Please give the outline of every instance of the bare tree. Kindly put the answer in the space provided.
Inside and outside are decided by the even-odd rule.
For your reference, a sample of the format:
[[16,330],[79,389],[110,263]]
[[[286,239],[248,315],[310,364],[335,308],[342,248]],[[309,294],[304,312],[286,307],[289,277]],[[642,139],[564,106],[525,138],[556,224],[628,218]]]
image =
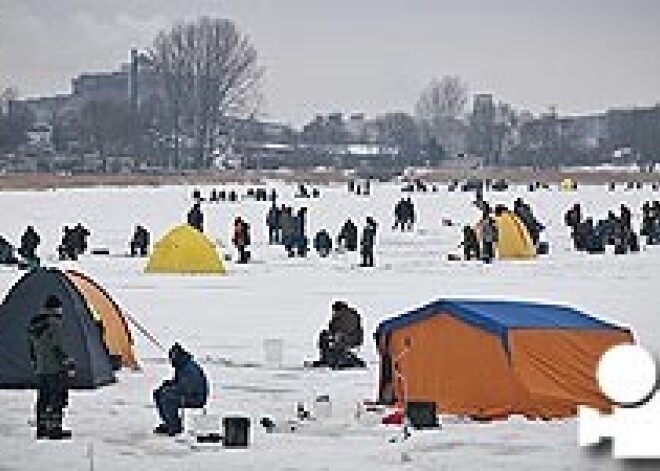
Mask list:
[[456,121],[462,118],[468,99],[468,86],[459,76],[445,76],[439,80],[434,78],[422,92],[415,106],[415,112],[427,139],[434,138],[444,147],[453,139],[451,135],[456,127]]
[[167,101],[166,109],[170,117],[171,127],[175,147],[174,166],[179,167],[179,142],[181,133],[194,139],[196,148],[196,164],[197,168],[210,166],[210,158],[224,117],[246,115],[254,112],[258,97],[258,89],[262,71],[257,63],[257,53],[248,36],[240,32],[232,20],[204,18],[193,22],[176,24],[170,30],[159,33],[150,52],[151,63],[161,78]]

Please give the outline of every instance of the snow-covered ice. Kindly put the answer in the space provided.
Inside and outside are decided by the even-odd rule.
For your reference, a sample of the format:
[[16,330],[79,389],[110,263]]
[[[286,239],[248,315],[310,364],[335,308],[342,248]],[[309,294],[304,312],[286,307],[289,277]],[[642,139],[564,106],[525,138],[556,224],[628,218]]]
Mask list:
[[[447,423],[442,431],[415,435],[404,443],[388,443],[398,430],[356,422],[353,417],[357,402],[376,395],[378,370],[376,352],[370,335],[381,320],[440,297],[480,297],[537,300],[568,304],[612,321],[632,326],[645,347],[660,354],[660,332],[657,309],[660,247],[644,248],[640,254],[591,256],[572,252],[568,231],[563,225],[563,211],[578,200],[586,213],[601,217],[624,201],[633,208],[638,228],[641,202],[659,195],[649,190],[608,192],[605,187],[584,187],[575,192],[510,190],[505,193],[485,194],[491,201],[511,204],[515,196],[523,196],[546,225],[551,254],[533,262],[498,262],[491,265],[447,261],[447,253],[458,249],[461,224],[473,222],[478,214],[470,204],[473,194],[447,192],[414,194],[419,223],[415,233],[395,233],[391,230],[393,205],[402,195],[394,184],[373,184],[371,198],[348,194],[344,185],[322,186],[319,200],[294,200],[295,187],[276,184],[283,202],[309,206],[309,238],[323,226],[334,235],[348,215],[361,227],[369,214],[379,221],[376,269],[359,269],[357,254],[337,254],[322,260],[314,252],[307,259],[287,259],[282,248],[267,246],[264,222],[268,204],[252,201],[204,205],[207,233],[234,255],[229,240],[232,219],[239,214],[251,222],[254,263],[242,267],[229,262],[227,277],[154,275],[143,274],[144,260],[115,256],[84,256],[75,265],[106,287],[116,301],[166,345],[178,339],[200,359],[228,359],[239,363],[264,362],[264,339],[283,339],[283,368],[227,367],[217,361],[204,362],[213,386],[210,409],[222,416],[237,413],[252,417],[252,443],[247,450],[194,451],[173,439],[152,436],[151,429],[158,423],[150,392],[171,372],[158,351],[133,329],[143,372],[120,372],[118,384],[92,392],[72,392],[66,421],[75,436],[70,443],[37,442],[27,421],[32,417],[33,391],[0,391],[0,470],[89,469],[92,454],[95,470],[269,469],[294,470],[417,469],[510,469],[561,470],[618,469],[608,454],[595,455],[578,447],[576,421],[530,422],[518,418],[487,424]],[[1,234],[16,242],[27,224],[34,225],[43,238],[40,253],[48,264],[58,264],[54,257],[63,225],[84,222],[91,230],[90,247],[108,247],[113,254],[124,254],[135,224],[145,224],[154,239],[185,218],[193,187],[103,188],[0,193]],[[316,358],[316,332],[327,323],[331,301],[344,298],[364,315],[367,339],[361,353],[369,363],[368,370],[340,372],[315,371],[298,368],[304,360]],[[325,426],[309,427],[296,434],[264,434],[257,421],[263,416],[293,417],[297,401],[309,403],[319,394],[330,394],[334,418]],[[3,296],[22,273],[0,268],[0,286]],[[443,227],[440,220],[448,218],[458,223],[455,227]]]

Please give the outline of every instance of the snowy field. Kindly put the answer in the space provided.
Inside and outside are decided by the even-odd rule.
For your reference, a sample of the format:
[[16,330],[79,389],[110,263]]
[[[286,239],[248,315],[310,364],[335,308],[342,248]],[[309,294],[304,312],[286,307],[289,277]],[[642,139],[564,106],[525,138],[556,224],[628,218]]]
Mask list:
[[[357,254],[337,254],[322,260],[313,252],[307,259],[288,259],[281,247],[268,247],[264,222],[268,203],[249,201],[205,205],[206,229],[211,238],[228,246],[232,219],[239,214],[251,222],[254,263],[244,266],[227,263],[227,277],[144,275],[145,261],[123,257],[135,224],[145,224],[155,240],[173,225],[183,221],[191,202],[192,187],[66,190],[0,193],[1,234],[16,243],[27,224],[34,225],[43,238],[39,251],[47,264],[57,265],[54,254],[61,237],[61,227],[83,221],[91,230],[90,247],[108,247],[115,256],[84,256],[74,265],[104,285],[117,302],[166,345],[179,340],[200,359],[229,359],[239,363],[264,362],[264,339],[283,339],[285,364],[280,368],[223,366],[217,361],[204,361],[212,383],[211,410],[224,416],[236,413],[252,417],[252,445],[246,450],[195,451],[174,439],[153,436],[151,430],[158,423],[150,392],[171,372],[160,353],[133,328],[143,372],[121,372],[117,384],[92,392],[72,392],[66,423],[74,432],[74,440],[64,443],[36,441],[27,420],[33,416],[34,393],[27,391],[0,391],[0,470],[90,470],[104,470],[298,470],[421,469],[436,470],[475,469],[591,470],[622,469],[606,453],[595,455],[578,448],[576,421],[530,422],[520,419],[484,424],[448,422],[441,431],[420,433],[403,443],[389,443],[399,430],[355,420],[354,411],[359,400],[376,398],[378,369],[377,357],[371,336],[379,321],[441,297],[473,297],[539,300],[571,305],[601,317],[633,327],[644,346],[660,354],[659,300],[660,247],[643,248],[641,253],[626,256],[577,254],[571,251],[568,230],[563,225],[563,211],[579,200],[585,213],[599,218],[625,201],[633,210],[637,229],[643,200],[660,196],[650,190],[608,192],[605,187],[585,187],[571,194],[553,190],[530,193],[521,188],[485,196],[492,202],[511,204],[516,196],[523,196],[533,207],[538,218],[545,223],[552,253],[533,262],[497,262],[492,265],[447,261],[447,253],[456,251],[461,225],[476,220],[471,194],[441,192],[413,195],[420,221],[414,233],[395,233],[391,230],[393,205],[402,195],[395,185],[375,184],[370,198],[348,194],[344,185],[322,187],[319,200],[294,200],[294,188],[276,184],[283,202],[309,206],[309,238],[323,226],[334,236],[348,215],[362,228],[368,214],[379,222],[375,269],[359,269]],[[316,358],[315,336],[329,319],[331,301],[344,298],[364,315],[366,341],[361,353],[369,363],[368,370],[341,372],[313,371],[299,368],[303,360]],[[257,421],[264,416],[292,418],[298,401],[310,403],[319,394],[331,395],[333,419],[292,434],[264,434]],[[14,269],[0,269],[0,291],[4,294],[22,274]],[[459,223],[454,227],[442,227],[444,217]]]

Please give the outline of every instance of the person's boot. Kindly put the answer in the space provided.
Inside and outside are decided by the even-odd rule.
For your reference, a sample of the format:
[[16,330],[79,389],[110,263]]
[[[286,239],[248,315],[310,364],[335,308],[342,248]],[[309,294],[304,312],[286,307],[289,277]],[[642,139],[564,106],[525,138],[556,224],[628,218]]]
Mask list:
[[47,420],[45,411],[37,411],[37,424],[36,439],[43,439],[48,438],[49,434],[49,421]]
[[62,412],[57,411],[53,412],[50,418],[50,425],[49,429],[48,438],[52,440],[58,440],[69,439],[72,437],[72,433],[70,430],[66,430],[62,428],[63,416]]

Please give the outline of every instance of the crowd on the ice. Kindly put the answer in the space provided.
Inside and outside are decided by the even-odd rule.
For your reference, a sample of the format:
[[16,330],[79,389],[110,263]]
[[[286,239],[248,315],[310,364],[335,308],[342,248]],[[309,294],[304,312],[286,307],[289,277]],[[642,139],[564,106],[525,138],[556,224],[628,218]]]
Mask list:
[[612,246],[616,255],[640,252],[640,236],[644,236],[646,245],[660,245],[660,201],[645,201],[641,208],[642,218],[639,232],[635,231],[632,221],[632,211],[627,205],[621,204],[617,213],[613,211],[608,211],[607,216],[603,219],[596,220],[592,217],[587,217],[583,212],[582,206],[577,203],[567,210],[564,216],[564,224],[570,228],[573,245],[576,251],[581,251],[591,254],[604,253],[607,246]]

